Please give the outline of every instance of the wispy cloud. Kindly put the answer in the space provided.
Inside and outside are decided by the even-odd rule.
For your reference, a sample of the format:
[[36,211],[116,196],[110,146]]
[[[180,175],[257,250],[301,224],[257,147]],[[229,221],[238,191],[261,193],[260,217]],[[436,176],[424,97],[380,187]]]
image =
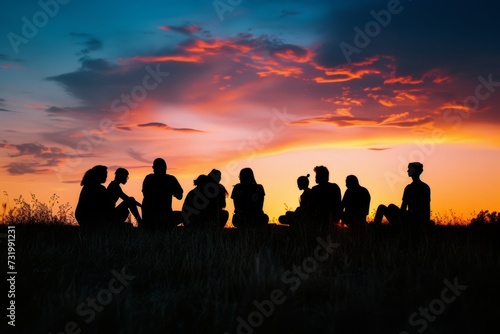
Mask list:
[[136,126],[143,128],[154,128],[162,130],[171,131],[189,132],[193,132],[197,133],[204,132],[202,131],[189,128],[177,128],[169,126],[163,123],[157,122],[151,122],[149,123],[139,124]]
[[334,115],[328,115],[298,120],[290,123],[294,125],[304,125],[316,123],[321,123],[334,125],[340,127],[401,127],[405,128],[418,127],[424,125],[431,125],[434,120],[431,116],[416,117],[412,116],[407,112],[403,112],[405,113],[385,115],[373,118],[362,118],[344,115],[340,116]]
[[46,173],[53,170],[53,167],[59,166],[68,155],[61,149],[57,147],[48,147],[38,143],[34,143],[12,144],[4,143],[0,145],[0,149],[13,150],[15,153],[9,153],[9,158],[16,160],[3,166],[9,174],[18,175],[34,173]]
[[149,159],[145,158],[143,153],[137,151],[131,148],[130,147],[127,151],[127,154],[133,159],[142,162],[152,164],[153,159]]
[[195,24],[191,25],[179,26],[167,25],[163,25],[159,27],[161,30],[177,32],[182,34],[191,35],[198,32],[202,31],[202,28]]

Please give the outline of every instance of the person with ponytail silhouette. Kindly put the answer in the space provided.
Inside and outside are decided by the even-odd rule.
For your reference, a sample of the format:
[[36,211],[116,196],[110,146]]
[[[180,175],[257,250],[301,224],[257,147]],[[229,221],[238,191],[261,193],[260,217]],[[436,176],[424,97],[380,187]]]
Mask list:
[[235,210],[232,221],[233,225],[238,228],[251,227],[257,227],[266,226],[269,221],[268,215],[264,213],[263,208],[265,192],[263,186],[257,183],[255,179],[254,174],[251,168],[243,168],[239,175],[240,183],[235,185],[232,192],[231,197],[233,199]]

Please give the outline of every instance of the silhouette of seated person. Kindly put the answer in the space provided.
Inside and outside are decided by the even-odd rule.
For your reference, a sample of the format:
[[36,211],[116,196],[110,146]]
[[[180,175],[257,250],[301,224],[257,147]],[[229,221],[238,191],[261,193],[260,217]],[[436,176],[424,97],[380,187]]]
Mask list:
[[238,228],[251,227],[257,227],[266,226],[269,221],[269,217],[263,212],[263,208],[265,192],[263,186],[256,182],[252,169],[248,168],[245,168],[241,170],[239,175],[240,183],[235,185],[232,192],[231,197],[233,199],[235,210],[232,221],[233,225]]
[[218,226],[223,227],[225,226],[229,218],[229,214],[227,210],[225,210],[226,206],[226,198],[229,194],[225,187],[220,183],[222,176],[220,171],[216,169],[212,169],[208,175],[211,179],[209,185],[217,186],[218,190],[215,196],[216,200],[212,202],[214,206],[213,210],[216,216],[214,221]]
[[405,187],[402,200],[401,208],[399,208],[394,204],[390,204],[389,206],[379,205],[376,212],[374,224],[380,225],[382,221],[384,215],[392,226],[428,226],[433,225],[430,219],[430,188],[427,184],[420,180],[420,176],[423,171],[423,165],[418,162],[413,162],[408,165],[408,176],[412,178],[412,183],[411,183]]
[[181,211],[172,211],[172,196],[181,201],[183,194],[183,190],[176,177],[167,174],[167,165],[164,159],[158,158],[153,161],[153,173],[146,176],[143,182],[142,190],[143,194],[142,211],[143,215],[142,220],[142,225],[138,227],[155,228],[172,228],[179,224],[183,221]]
[[350,175],[346,177],[346,185],[347,189],[342,200],[342,207],[343,211],[341,217],[344,224],[354,227],[361,226],[366,224],[366,216],[368,216],[371,197],[369,191],[364,187],[360,186],[358,179],[355,175]]
[[199,175],[197,179],[193,181],[195,188],[188,192],[185,198],[182,209],[183,220],[185,227],[207,227],[216,225],[215,224],[216,211],[215,213],[216,192],[218,192],[218,187],[213,188],[214,183],[212,181],[212,190],[209,189],[209,185],[212,179],[206,175]]
[[311,218],[312,223],[320,227],[325,228],[339,223],[342,209],[341,205],[341,192],[339,187],[337,184],[329,182],[329,170],[324,166],[317,166],[314,168],[315,174],[315,180],[317,184],[311,190],[310,198]]
[[81,182],[82,189],[80,193],[78,203],[75,212],[75,218],[80,226],[85,227],[111,226],[116,224],[117,220],[115,216],[114,205],[106,189],[102,184],[107,180],[107,166],[97,165],[85,172]]
[[286,212],[286,214],[279,217],[278,220],[281,224],[285,224],[291,226],[296,226],[300,224],[304,223],[310,220],[310,208],[310,196],[311,190],[309,187],[309,173],[305,176],[301,176],[297,179],[297,183],[298,189],[303,191],[299,199],[299,207],[297,207],[295,211],[290,211]]
[[[127,183],[129,176],[129,172],[124,168],[118,168],[115,172],[115,177],[113,181],[111,181],[107,188],[107,190],[114,206],[115,206],[115,214],[118,218],[119,221],[125,221],[128,217],[130,212],[135,218],[138,224],[138,225],[142,224],[142,219],[137,209],[142,205],[136,201],[134,197],[130,197],[124,193],[120,185],[121,184],[125,185]],[[117,206],[115,205],[120,198],[123,201]]]

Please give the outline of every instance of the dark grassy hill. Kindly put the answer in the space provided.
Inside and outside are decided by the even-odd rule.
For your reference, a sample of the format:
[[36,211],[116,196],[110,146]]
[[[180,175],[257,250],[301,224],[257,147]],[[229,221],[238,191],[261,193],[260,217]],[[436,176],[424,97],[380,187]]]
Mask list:
[[[25,333],[319,333],[489,333],[488,328],[498,328],[500,265],[499,230],[490,226],[438,226],[431,230],[394,230],[386,226],[362,230],[341,229],[325,232],[293,231],[286,227],[272,226],[263,230],[235,230],[202,231],[180,228],[170,231],[149,231],[130,229],[87,231],[72,226],[30,225],[16,225],[16,332]],[[2,263],[6,263],[6,240],[2,239]],[[0,233],[5,233],[6,227],[1,225]]]

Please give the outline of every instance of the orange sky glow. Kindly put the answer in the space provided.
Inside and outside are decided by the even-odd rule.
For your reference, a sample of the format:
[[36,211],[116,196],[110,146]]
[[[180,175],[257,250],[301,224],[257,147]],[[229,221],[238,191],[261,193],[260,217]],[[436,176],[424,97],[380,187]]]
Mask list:
[[[395,19],[384,34],[373,38],[370,46],[352,54],[352,58],[342,57],[340,42],[353,40],[352,23],[331,19],[327,1],[307,8],[302,21],[292,12],[284,12],[282,19],[297,20],[294,24],[260,26],[256,21],[270,23],[255,13],[255,28],[247,26],[247,20],[219,22],[216,15],[204,21],[197,16],[188,22],[173,15],[161,19],[139,20],[129,26],[142,34],[126,40],[114,36],[123,23],[113,21],[96,32],[87,25],[79,27],[89,32],[75,32],[69,21],[54,21],[40,37],[34,38],[16,55],[5,47],[0,48],[0,180],[1,202],[13,207],[15,198],[32,194],[45,203],[54,193],[75,208],[80,190],[79,182],[87,169],[99,164],[109,166],[108,184],[118,166],[130,171],[130,180],[123,188],[126,193],[142,201],[141,184],[156,157],[166,159],[169,173],[178,177],[186,195],[193,187],[193,180],[215,168],[222,171],[222,182],[230,193],[242,168],[251,167],[266,192],[264,210],[274,222],[287,208],[294,209],[298,206],[297,176],[310,174],[310,187],[314,186],[314,166],[323,165],[330,170],[330,181],[338,184],[344,194],[346,176],[354,173],[371,194],[371,218],[378,204],[400,203],[404,187],[411,181],[406,172],[408,162],[419,161],[424,165],[422,180],[431,186],[431,208],[434,219],[468,220],[481,210],[500,211],[500,178],[497,173],[500,156],[500,76],[497,55],[486,46],[483,53],[451,54],[453,37],[442,46],[436,40],[434,52],[423,46],[433,36],[417,38],[409,24]],[[54,40],[48,45],[47,36],[66,30],[68,37]],[[246,12],[242,7],[234,12],[241,18]],[[173,200],[174,209],[180,209],[182,201]],[[232,216],[233,203],[228,197],[228,210]],[[307,30],[315,21],[317,30]],[[58,49],[61,57],[51,53]]]

